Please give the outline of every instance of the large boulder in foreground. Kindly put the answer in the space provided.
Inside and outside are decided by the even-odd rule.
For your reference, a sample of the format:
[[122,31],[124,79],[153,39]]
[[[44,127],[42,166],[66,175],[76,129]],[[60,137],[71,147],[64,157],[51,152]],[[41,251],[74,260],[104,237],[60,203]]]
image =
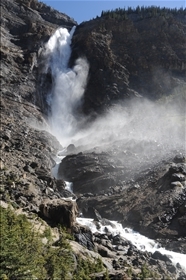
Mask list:
[[71,229],[74,224],[75,224],[78,213],[77,205],[75,201],[69,200],[54,199],[52,200],[46,200],[41,204],[39,208],[40,208],[41,215],[55,223],[60,224],[61,224],[67,228],[67,229]]

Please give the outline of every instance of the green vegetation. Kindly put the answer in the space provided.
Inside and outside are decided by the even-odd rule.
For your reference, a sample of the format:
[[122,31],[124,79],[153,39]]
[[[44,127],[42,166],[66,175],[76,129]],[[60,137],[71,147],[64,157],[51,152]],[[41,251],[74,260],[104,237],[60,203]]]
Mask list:
[[[64,280],[72,279],[77,280],[87,280],[92,279],[88,276],[91,273],[102,271],[103,267],[102,263],[99,259],[94,262],[87,260],[76,259],[69,244],[67,233],[63,229],[59,228],[60,234],[60,238],[57,244],[52,244],[51,234],[48,228],[43,234],[33,229],[33,225],[29,222],[26,216],[22,214],[20,215],[15,214],[11,209],[5,209],[0,206],[1,216],[0,224],[1,228],[1,237],[0,260],[0,279],[12,280],[23,279],[37,279],[42,280],[46,279],[51,280],[55,279]],[[43,236],[48,237],[48,242],[44,244],[42,241]]]
[[76,270],[76,275],[74,275],[73,280],[90,280],[92,279],[89,275],[96,272],[103,271],[104,269],[103,265],[101,260],[99,259],[92,263],[92,262],[85,260],[82,259],[78,261],[77,269]]
[[157,279],[159,279],[160,275],[159,275],[156,273],[149,270],[146,265],[143,265],[141,268],[141,272],[138,276],[138,279],[141,280]]
[[[32,280],[71,280],[69,279],[78,280],[93,280],[96,272],[104,272],[104,279],[109,280],[108,271],[105,270],[101,259],[96,259],[93,261],[87,258],[83,259],[74,255],[68,241],[73,237],[64,229],[59,227],[60,238],[57,242],[53,243],[52,239],[52,235],[50,227],[47,228],[41,233],[33,227],[33,225],[24,214],[16,215],[13,210],[0,207],[1,215],[0,223],[1,229],[0,266],[0,280],[23,280],[27,279]],[[142,280],[149,279],[157,279],[158,275],[150,271],[145,265],[141,267],[141,273],[138,275],[138,279]],[[127,274],[131,278],[133,270],[132,267],[128,267]],[[48,242],[42,242],[42,238],[46,237]]]
[[102,17],[103,17],[106,19],[111,19],[125,20],[129,18],[129,16],[133,14],[134,15],[138,16],[138,19],[153,17],[163,16],[172,15],[186,15],[186,9],[182,8],[179,9],[175,8],[174,9],[168,8],[163,8],[155,6],[146,7],[142,6],[143,7],[138,6],[135,8],[128,7],[127,9],[123,8],[118,8],[114,10],[102,11],[101,16]]

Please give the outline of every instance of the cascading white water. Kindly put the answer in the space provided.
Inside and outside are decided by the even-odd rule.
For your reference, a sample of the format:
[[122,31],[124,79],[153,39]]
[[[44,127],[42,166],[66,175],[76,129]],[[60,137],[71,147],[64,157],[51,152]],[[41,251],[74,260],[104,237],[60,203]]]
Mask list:
[[47,70],[50,69],[53,81],[53,88],[51,92],[48,97],[48,101],[51,107],[51,115],[49,120],[52,132],[63,145],[69,142],[69,138],[73,137],[73,134],[76,130],[78,126],[78,117],[75,113],[75,110],[81,101],[85,89],[88,73],[89,67],[86,59],[82,58],[77,59],[75,65],[72,69],[68,67],[68,63],[70,58],[71,52],[71,40],[73,35],[75,31],[75,27],[73,27],[70,34],[66,28],[61,28],[57,29],[55,33],[51,37],[46,45],[47,66]]
[[121,224],[116,221],[109,221],[108,225],[104,225],[99,224],[99,229],[97,229],[97,228],[93,220],[94,219],[78,218],[77,217],[77,222],[81,224],[89,227],[93,233],[96,232],[105,233],[105,227],[106,227],[108,231],[114,235],[114,236],[119,234],[120,236],[125,238],[131,242],[132,244],[136,246],[138,250],[143,251],[145,251],[153,253],[156,251],[158,251],[162,254],[168,255],[175,266],[178,262],[186,272],[186,255],[167,250],[154,241],[154,240],[148,238],[136,232],[129,228],[123,228]]
[[[69,68],[68,64],[71,54],[71,41],[76,28],[74,26],[69,34],[67,28],[59,28],[51,37],[45,47],[46,67],[46,73],[51,71],[52,79],[52,83],[53,87],[48,96],[48,100],[51,110],[51,114],[49,120],[52,134],[54,134],[64,147],[72,143],[76,145],[86,145],[90,148],[107,144],[111,144],[115,141],[124,139],[129,140],[133,139],[139,141],[156,141],[160,144],[165,145],[165,152],[172,147],[185,147],[185,121],[182,115],[178,115],[179,108],[176,103],[172,105],[167,103],[166,110],[164,104],[152,102],[143,98],[139,98],[128,102],[127,109],[123,107],[122,103],[116,106],[112,106],[102,117],[97,118],[95,122],[83,129],[79,129],[86,121],[86,117],[79,116],[76,110],[81,103],[86,85],[89,69],[88,61],[84,58],[78,58],[73,68]],[[148,151],[149,156],[151,151]]]
[[[60,156],[58,153],[58,157],[57,155],[55,159],[56,164],[55,165],[52,169],[52,174],[57,180],[58,178],[58,171],[60,163],[65,156]],[[74,183],[70,182],[65,181],[66,187],[64,188],[73,194],[73,184]],[[64,150],[66,150],[65,148]],[[63,152],[62,150],[61,152]]]
[[[67,145],[78,129],[78,121],[76,113],[75,115],[75,110],[82,98],[86,84],[89,67],[86,59],[81,58],[76,61],[76,65],[71,70],[68,66],[71,53],[71,40],[75,30],[75,26],[70,33],[64,28],[59,28],[50,39],[46,45],[47,67],[47,72],[50,68],[53,80],[53,89],[49,96],[49,101],[51,108],[50,124],[52,132],[63,145]],[[153,252],[157,250],[164,254],[170,255],[174,263],[179,262],[186,271],[186,257],[185,255],[169,251],[159,247],[155,242],[129,229],[123,229],[121,224],[112,221],[113,227],[108,225],[107,228],[114,234],[119,234],[129,240],[140,250],[146,250],[150,252]],[[123,116],[114,111],[113,116],[111,115],[102,123],[100,128],[97,123],[91,127],[89,134],[93,131],[96,135],[99,134],[101,141],[106,133],[105,131],[110,131],[109,123],[111,123],[114,130],[113,135],[116,136],[124,133],[122,129],[124,124],[126,124],[126,118],[124,123],[123,120]],[[93,232],[98,231],[92,219],[86,219],[78,218],[77,221],[82,224],[89,226]],[[139,133],[134,129],[136,138],[140,136],[150,135],[141,131],[142,124],[139,129],[140,133]],[[156,126],[159,127],[157,118],[159,115],[157,110],[155,110],[156,114],[155,113]],[[122,119],[122,127],[118,126],[117,121]],[[57,172],[58,164],[53,171],[55,176],[57,176]],[[99,231],[104,232],[105,226],[100,226]],[[67,188],[72,191],[70,183],[67,183]],[[160,134],[153,130],[154,132],[153,138]],[[129,135],[128,131],[125,126],[125,134]],[[57,159],[59,163],[63,156]],[[130,134],[132,130],[131,127],[129,127]],[[162,118],[160,118],[160,123],[162,122]],[[138,126],[138,122],[136,122],[136,127]],[[90,142],[90,137],[87,138]],[[149,126],[147,130],[149,132]]]

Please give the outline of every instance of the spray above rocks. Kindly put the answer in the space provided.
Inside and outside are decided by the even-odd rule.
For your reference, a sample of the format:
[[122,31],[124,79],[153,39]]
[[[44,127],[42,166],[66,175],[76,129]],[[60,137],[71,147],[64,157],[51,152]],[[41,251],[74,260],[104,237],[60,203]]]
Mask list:
[[[86,121],[87,117],[80,117],[76,111],[77,107],[81,104],[88,77],[89,67],[87,60],[84,58],[79,58],[72,69],[68,67],[68,63],[71,53],[71,40],[75,30],[75,26],[69,34],[68,29],[62,28],[58,29],[51,37],[46,45],[46,54],[47,60],[46,67],[46,71],[51,71],[53,87],[48,97],[48,101],[51,108],[51,114],[49,120],[52,132],[57,138],[63,146],[68,145],[72,142],[76,146],[85,146],[90,149],[96,146],[100,146],[104,149],[109,149],[110,145],[117,141],[138,141],[146,143],[149,141],[157,141],[157,146],[160,144],[166,146],[165,150],[174,148],[184,148],[185,126],[185,117],[184,112],[180,112],[174,98],[172,103],[170,98],[168,103],[163,100],[152,102],[142,97],[137,97],[131,100],[112,106],[103,114],[94,121],[90,123]],[[147,152],[150,153],[150,147]]]

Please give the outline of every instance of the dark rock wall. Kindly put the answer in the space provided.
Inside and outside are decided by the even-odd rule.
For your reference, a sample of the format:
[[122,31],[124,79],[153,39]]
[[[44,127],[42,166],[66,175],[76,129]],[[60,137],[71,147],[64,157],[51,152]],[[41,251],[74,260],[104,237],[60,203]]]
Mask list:
[[72,61],[79,56],[86,56],[90,64],[89,79],[84,99],[84,110],[87,114],[92,110],[100,112],[102,109],[119,100],[138,95],[138,93],[151,99],[157,99],[165,95],[169,95],[178,87],[184,83],[184,91],[185,89],[186,59],[186,21],[184,13],[180,17],[170,14],[171,15],[145,18],[141,19],[129,15],[126,20],[108,19],[103,17],[80,24],[77,28],[73,40],[73,44]]

